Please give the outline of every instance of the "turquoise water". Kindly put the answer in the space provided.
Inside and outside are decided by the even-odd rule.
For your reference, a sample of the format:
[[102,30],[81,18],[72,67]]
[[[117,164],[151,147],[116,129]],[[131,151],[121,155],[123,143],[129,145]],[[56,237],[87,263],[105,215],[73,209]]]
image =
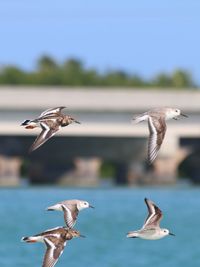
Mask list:
[[[176,189],[172,188],[158,189],[148,188],[144,189],[132,188],[94,189],[89,190],[81,189],[39,188],[26,188],[24,189],[6,189],[0,190],[0,266],[6,267],[17,266],[24,267],[41,266],[44,249],[43,244],[38,243],[34,244],[28,244],[20,242],[21,237],[38,233],[44,230],[58,226],[63,225],[63,218],[61,212],[49,212],[45,211],[46,207],[58,201],[65,199],[77,198],[88,200],[91,204],[95,206],[95,209],[88,209],[81,212],[76,227],[87,238],[77,238],[69,241],[62,256],[56,266],[65,267],[65,266],[76,267],[116,267],[133,266],[142,267],[149,266],[164,267],[168,266],[177,267],[190,266],[194,267],[200,265],[200,188]],[[127,239],[126,234],[128,231],[140,228],[146,215],[146,207],[144,203],[144,197],[148,197],[158,204],[165,214],[160,226],[170,229],[170,231],[176,234],[176,237],[170,236],[160,240],[151,241],[136,239]]]

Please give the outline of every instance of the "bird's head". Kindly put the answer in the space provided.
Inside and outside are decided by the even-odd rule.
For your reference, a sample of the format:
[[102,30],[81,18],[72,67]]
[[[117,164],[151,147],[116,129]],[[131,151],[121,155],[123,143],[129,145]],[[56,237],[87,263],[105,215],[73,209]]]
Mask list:
[[188,117],[188,116],[182,113],[180,109],[172,108],[167,108],[166,117],[166,119],[177,119],[177,117],[181,116]]
[[87,201],[79,201],[77,204],[77,208],[79,211],[86,208],[94,208],[94,207],[90,205]]
[[81,236],[80,232],[74,229],[68,229],[69,234],[73,237],[86,237],[82,235]]
[[172,233],[167,229],[161,229],[162,235],[165,236],[169,235],[174,236],[176,235]]

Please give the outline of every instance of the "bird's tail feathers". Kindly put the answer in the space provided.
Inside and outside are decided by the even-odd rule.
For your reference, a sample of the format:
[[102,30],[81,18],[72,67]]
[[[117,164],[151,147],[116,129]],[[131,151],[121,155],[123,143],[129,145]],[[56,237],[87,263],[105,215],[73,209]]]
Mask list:
[[21,241],[29,243],[33,243],[37,242],[37,238],[35,237],[23,237],[21,240]]
[[56,205],[49,206],[46,210],[49,211],[54,211],[55,210],[62,211],[62,205],[58,204],[54,204]]
[[138,123],[144,121],[148,119],[148,115],[145,113],[142,114],[134,116],[132,120],[133,120],[134,123]]
[[38,123],[36,121],[32,120],[26,120],[22,122],[21,125],[21,126],[25,126],[26,129],[32,129],[36,127],[38,127]]
[[137,238],[139,236],[137,231],[132,231],[127,233],[127,238]]
[[21,124],[21,126],[25,126],[29,124],[30,122],[30,120],[24,120]]

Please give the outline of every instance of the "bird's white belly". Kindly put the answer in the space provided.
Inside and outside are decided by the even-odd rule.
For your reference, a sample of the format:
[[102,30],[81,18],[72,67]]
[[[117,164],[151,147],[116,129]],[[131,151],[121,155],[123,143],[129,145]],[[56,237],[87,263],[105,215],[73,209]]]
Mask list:
[[152,231],[153,230],[148,230],[142,233],[140,233],[140,238],[148,240],[155,240],[160,239],[164,237],[161,233],[154,230]]
[[163,236],[159,235],[154,235],[150,236],[139,236],[143,239],[148,240],[157,240],[163,238]]

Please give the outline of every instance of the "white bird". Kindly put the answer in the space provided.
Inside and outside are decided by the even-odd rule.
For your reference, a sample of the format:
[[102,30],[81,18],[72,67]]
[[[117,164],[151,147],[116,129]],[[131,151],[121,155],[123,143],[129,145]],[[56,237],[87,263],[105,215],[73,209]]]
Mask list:
[[160,225],[159,225],[162,218],[163,217],[162,212],[152,201],[145,198],[145,202],[147,206],[149,214],[148,215],[143,226],[140,230],[136,231],[132,231],[127,234],[127,237],[130,238],[140,238],[144,239],[153,240],[160,239],[168,235],[176,236],[174,234],[170,233],[170,231],[168,229],[160,228]]
[[136,122],[134,123],[136,123],[148,120],[148,126],[150,134],[149,136],[148,143],[148,160],[149,164],[152,164],[156,157],[164,139],[167,127],[166,126],[166,120],[170,119],[174,119],[177,120],[180,115],[187,117],[187,115],[183,114],[179,109],[171,108],[167,108],[163,107],[165,108],[159,108],[153,109],[137,116],[132,119]]
[[42,267],[54,267],[57,262],[59,258],[62,254],[68,240],[70,240],[74,237],[85,237],[80,234],[80,232],[74,229],[69,229],[65,227],[58,227],[56,228],[50,229],[36,235],[28,237],[24,237],[23,236],[22,241],[29,243],[41,242],[45,244],[47,249],[44,257]]
[[47,208],[48,211],[54,211],[52,210],[63,211],[64,213],[64,219],[67,226],[67,227],[72,228],[73,228],[76,222],[79,212],[80,211],[86,208],[94,208],[94,207],[90,205],[87,201],[74,199],[72,200],[68,200],[62,201],[58,203]]

